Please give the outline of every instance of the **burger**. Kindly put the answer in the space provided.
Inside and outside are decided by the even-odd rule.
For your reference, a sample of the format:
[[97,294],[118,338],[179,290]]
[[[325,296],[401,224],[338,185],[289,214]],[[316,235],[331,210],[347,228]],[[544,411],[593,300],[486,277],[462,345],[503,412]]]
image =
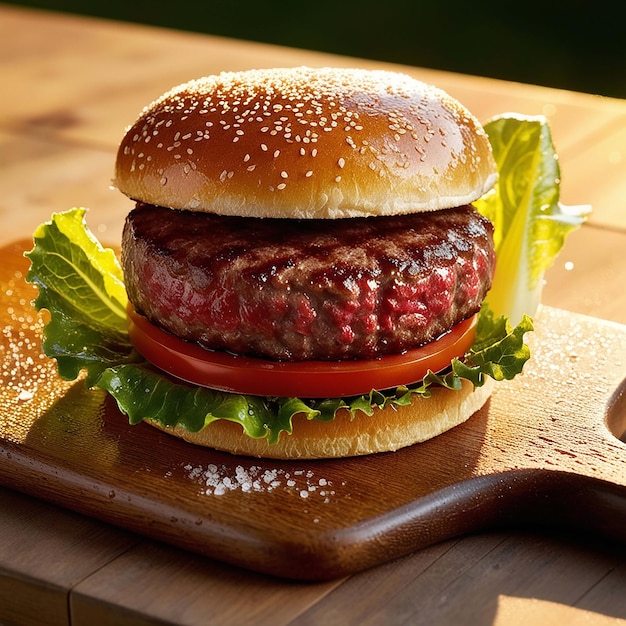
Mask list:
[[[121,276],[127,300],[116,298],[124,307],[128,346],[118,364],[105,363],[87,381],[108,390],[132,421],[144,421],[188,442],[237,454],[279,458],[329,458],[393,451],[431,438],[467,420],[487,402],[495,380],[518,374],[528,356],[522,332],[494,322],[482,305],[492,284],[496,263],[493,224],[471,205],[492,189],[498,178],[491,145],[484,128],[464,106],[441,90],[400,73],[334,68],[290,68],[223,73],[179,85],[146,107],[122,139],[116,158],[114,185],[135,203],[125,222],[121,246]],[[512,340],[512,374],[495,362]],[[485,323],[504,331],[483,341]],[[34,266],[29,279],[47,289]]]
[[[406,76],[377,71],[301,68],[224,74],[190,82],[172,90],[147,108],[124,136],[116,159],[115,186],[138,203],[127,219],[122,240],[122,264],[131,307],[131,341],[148,360],[177,377],[223,391],[266,396],[325,397],[351,396],[420,381],[426,373],[412,365],[413,353],[462,325],[467,338],[452,356],[462,357],[472,343],[466,320],[477,313],[492,281],[495,258],[491,224],[469,204],[491,189],[497,177],[489,140],[479,123],[459,103],[438,90]],[[273,445],[274,454],[283,448],[286,455],[329,456],[393,449],[431,436],[467,418],[485,403],[490,385],[475,393],[467,384],[467,391],[444,393],[451,401],[435,398],[401,407],[391,406],[370,417],[339,416],[322,427],[314,421],[296,418],[292,435]],[[265,441],[244,436],[236,425],[222,420],[192,434],[181,427],[170,430],[188,440],[241,453],[265,452]],[[148,324],[208,352],[188,360],[186,346],[161,351]],[[212,367],[203,367],[203,361],[217,355]]]

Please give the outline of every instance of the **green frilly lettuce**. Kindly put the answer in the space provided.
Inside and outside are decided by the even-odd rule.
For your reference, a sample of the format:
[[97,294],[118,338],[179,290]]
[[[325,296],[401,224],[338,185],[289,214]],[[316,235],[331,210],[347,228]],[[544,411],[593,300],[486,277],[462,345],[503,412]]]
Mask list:
[[[84,371],[87,386],[101,388],[111,395],[133,425],[148,417],[166,426],[180,425],[191,431],[198,431],[215,420],[224,419],[239,423],[250,437],[267,437],[270,443],[277,441],[281,432],[291,433],[293,416],[302,412],[310,419],[330,421],[339,409],[348,409],[356,419],[358,410],[368,414],[390,405],[405,405],[417,398],[428,398],[434,385],[460,390],[463,378],[481,387],[488,376],[497,380],[508,380],[520,373],[530,354],[523,335],[533,328],[531,318],[523,313],[515,327],[510,326],[506,315],[494,314],[495,307],[488,300],[481,311],[474,345],[464,359],[454,359],[446,371],[439,373],[430,372],[418,383],[356,397],[319,399],[260,397],[221,392],[190,385],[166,376],[148,363],[133,349],[126,331],[126,296],[121,268],[113,251],[102,247],[87,227],[83,207],[52,215],[51,220],[38,227],[34,234],[34,248],[26,254],[31,264],[26,279],[39,287],[34,307],[50,311],[50,319],[44,330],[43,349],[46,355],[57,360],[59,375],[73,381]],[[523,230],[523,244],[531,253],[520,254],[517,262],[531,263],[530,275],[535,277],[538,269],[548,265],[561,247],[565,231],[560,227],[555,233],[535,225],[535,206],[538,201],[542,217],[546,200],[535,200],[536,188],[527,189],[521,182],[506,183],[503,178],[531,180],[554,154],[532,141],[527,148],[534,153],[525,159],[521,157],[524,148],[516,148],[520,156],[509,169],[501,166],[499,188],[519,190],[510,198],[499,191],[481,207],[485,213],[493,215],[497,230],[503,228],[518,237]],[[511,122],[496,122],[497,140],[503,145],[519,141],[519,132],[507,125],[524,125],[524,121],[518,119]],[[543,239],[556,237],[556,241],[533,246],[530,241],[538,232]],[[508,241],[506,232],[498,232],[497,239],[501,245]],[[499,205],[505,201],[515,202],[517,208]],[[495,152],[514,153],[513,146]],[[520,274],[516,267],[510,267],[511,276]],[[558,177],[551,175],[553,185],[558,186]],[[526,202],[516,201],[520,193]],[[518,218],[514,211],[519,211],[525,215]],[[539,190],[546,193],[547,182]]]

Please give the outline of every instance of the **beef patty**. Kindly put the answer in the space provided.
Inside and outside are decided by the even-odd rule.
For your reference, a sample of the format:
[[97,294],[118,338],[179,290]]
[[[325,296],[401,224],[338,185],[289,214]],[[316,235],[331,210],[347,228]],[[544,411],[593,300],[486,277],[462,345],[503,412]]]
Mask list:
[[126,220],[122,243],[122,261],[129,298],[138,312],[175,335],[213,349],[283,360],[372,358],[384,354],[401,352],[431,341],[457,323],[477,312],[491,283],[495,262],[492,225],[470,206],[413,215],[330,220],[301,220],[228,217],[205,213],[172,210],[138,203]]

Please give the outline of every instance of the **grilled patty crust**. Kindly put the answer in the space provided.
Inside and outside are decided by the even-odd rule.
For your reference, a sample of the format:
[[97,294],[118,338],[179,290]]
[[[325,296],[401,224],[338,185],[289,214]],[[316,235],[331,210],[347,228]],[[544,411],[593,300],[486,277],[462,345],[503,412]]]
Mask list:
[[136,309],[157,325],[182,338],[212,349],[281,360],[336,360],[377,357],[384,354],[401,352],[431,341],[455,324],[477,312],[491,284],[495,263],[491,223],[477,213],[471,205],[440,211],[388,217],[323,220],[289,220],[234,217],[169,209],[138,203],[126,220],[122,243],[122,261],[129,298]]

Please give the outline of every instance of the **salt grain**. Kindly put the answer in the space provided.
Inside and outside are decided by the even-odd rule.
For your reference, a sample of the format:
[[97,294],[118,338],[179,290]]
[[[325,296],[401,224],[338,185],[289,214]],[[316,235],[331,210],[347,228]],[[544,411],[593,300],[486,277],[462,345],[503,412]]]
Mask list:
[[224,465],[209,464],[205,467],[199,467],[188,464],[183,466],[188,478],[201,485],[201,494],[219,496],[230,492],[239,491],[246,493],[270,492],[281,489],[304,499],[314,495],[321,498],[323,502],[328,502],[335,493],[332,487],[332,482],[326,478],[316,478],[314,471],[296,470],[292,472],[282,469],[266,469],[260,466],[254,465],[248,467],[241,465],[235,467]]

